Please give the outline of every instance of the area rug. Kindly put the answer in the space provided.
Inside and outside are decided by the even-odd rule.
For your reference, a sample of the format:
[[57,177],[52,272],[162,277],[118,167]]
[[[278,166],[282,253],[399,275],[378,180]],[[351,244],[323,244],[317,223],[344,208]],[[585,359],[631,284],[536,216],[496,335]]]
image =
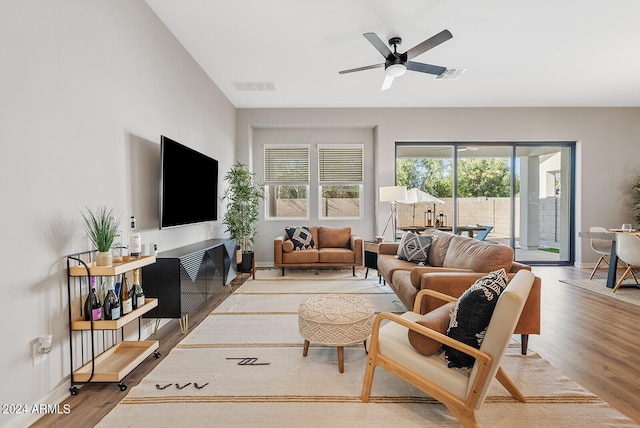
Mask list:
[[[380,368],[376,370],[370,403],[359,401],[367,355],[362,345],[346,347],[344,354],[344,374],[339,374],[336,348],[311,345],[307,357],[302,356],[303,338],[298,334],[297,312],[298,304],[310,296],[327,293],[353,293],[372,302],[376,311],[402,312],[406,310],[388,287],[377,283],[377,278],[363,279],[346,279],[282,281],[250,280],[240,287],[198,326],[99,423],[99,427],[124,426],[301,427],[363,427],[386,426],[419,427],[454,427],[460,425],[446,408],[428,396]],[[503,367],[528,399],[528,404],[515,401],[499,383],[494,382],[485,404],[478,413],[479,422],[485,427],[596,426],[636,426],[633,422],[588,391],[565,376],[533,352],[526,356],[519,355],[519,344],[514,342],[508,352]]]
[[606,288],[606,279],[595,279],[591,280],[585,279],[567,279],[559,281],[561,282],[576,286],[596,293],[633,304],[640,305],[640,286],[638,286],[633,282],[625,281],[619,289],[614,294],[611,288]]

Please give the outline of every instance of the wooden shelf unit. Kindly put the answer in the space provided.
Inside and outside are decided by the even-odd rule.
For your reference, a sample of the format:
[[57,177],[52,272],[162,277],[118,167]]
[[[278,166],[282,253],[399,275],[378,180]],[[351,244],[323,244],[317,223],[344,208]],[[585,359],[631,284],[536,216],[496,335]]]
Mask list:
[[90,361],[80,368],[74,371],[72,380],[75,382],[119,382],[145,359],[159,348],[159,341],[125,341],[119,343],[97,356],[93,361],[94,366],[93,377],[92,374],[92,362]]
[[[140,320],[142,316],[158,306],[158,298],[146,298],[144,305],[115,320],[106,320],[86,321],[84,317],[72,319],[71,305],[78,300],[81,306],[88,294],[83,294],[82,278],[124,275],[128,272],[148,266],[156,262],[156,256],[144,256],[134,259],[125,256],[122,263],[106,267],[96,265],[82,258],[91,258],[92,251],[67,256],[67,261],[69,308],[69,321],[71,381],[70,393],[75,396],[79,391],[75,383],[100,382],[117,382],[122,392],[128,388],[121,380],[150,355],[159,356],[159,342],[147,340],[124,341],[124,326],[138,319],[138,337],[140,337]],[[96,334],[100,331],[103,336],[109,331],[114,332],[121,329],[121,337],[119,342],[117,332],[110,342],[104,342],[101,351],[95,351],[97,343]],[[88,340],[90,345],[89,355],[82,354],[75,360],[74,346],[77,337]]]
[[96,266],[94,262],[88,263],[89,271],[88,273],[84,266],[79,265],[77,266],[71,266],[69,269],[69,275],[73,277],[86,276],[89,274],[91,276],[116,276],[152,264],[156,262],[156,256],[143,256],[137,259],[131,259],[131,262],[128,256],[124,256],[123,259],[124,259],[123,263],[117,264],[110,266]]
[[[121,317],[116,320],[109,320],[93,321],[93,330],[116,330],[121,328],[130,322],[133,321],[157,306],[158,304],[158,299],[152,298],[145,299],[145,303],[144,305]],[[92,321],[87,321],[83,319],[78,319],[71,322],[71,329],[74,331],[87,331],[92,329],[91,325]]]

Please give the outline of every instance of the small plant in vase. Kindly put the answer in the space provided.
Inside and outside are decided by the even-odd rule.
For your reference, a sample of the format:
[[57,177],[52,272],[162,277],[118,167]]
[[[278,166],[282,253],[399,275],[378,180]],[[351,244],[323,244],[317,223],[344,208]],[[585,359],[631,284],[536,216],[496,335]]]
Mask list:
[[96,262],[97,266],[112,266],[111,246],[115,238],[119,224],[119,214],[112,208],[108,208],[105,206],[101,206],[94,210],[88,208],[81,212],[84,222],[84,228],[89,237],[97,249]]
[[246,272],[251,269],[251,259],[253,255],[250,249],[256,233],[256,223],[259,218],[259,204],[265,197],[264,183],[254,183],[253,174],[246,165],[239,162],[231,167],[224,178],[227,183],[223,196],[227,203],[226,211],[222,222],[227,226],[227,230],[237,242],[241,249],[242,271]]

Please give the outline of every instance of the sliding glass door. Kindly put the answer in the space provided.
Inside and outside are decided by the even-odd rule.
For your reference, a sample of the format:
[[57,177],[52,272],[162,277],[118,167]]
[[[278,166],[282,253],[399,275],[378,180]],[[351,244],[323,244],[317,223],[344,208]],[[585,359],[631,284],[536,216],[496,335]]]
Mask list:
[[398,206],[398,225],[401,229],[435,227],[493,242],[498,242],[513,247],[516,253],[516,260],[530,264],[569,264],[573,262],[572,242],[574,143],[396,143],[396,184],[429,196],[428,201],[412,199]]

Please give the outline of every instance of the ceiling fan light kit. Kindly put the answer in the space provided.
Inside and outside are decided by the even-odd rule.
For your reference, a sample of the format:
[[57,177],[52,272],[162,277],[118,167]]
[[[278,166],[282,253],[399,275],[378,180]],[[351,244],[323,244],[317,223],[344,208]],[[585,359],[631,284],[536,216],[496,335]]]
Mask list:
[[364,33],[363,36],[382,54],[385,59],[384,63],[377,64],[340,71],[339,73],[343,74],[371,69],[385,67],[385,78],[381,90],[389,89],[392,83],[394,78],[404,75],[407,70],[415,71],[439,76],[448,71],[446,67],[439,66],[411,61],[412,59],[452,38],[452,34],[447,30],[444,30],[439,33],[426,40],[403,53],[397,53],[397,46],[402,43],[401,37],[394,37],[389,40],[389,46],[393,48],[393,52],[375,33]]

